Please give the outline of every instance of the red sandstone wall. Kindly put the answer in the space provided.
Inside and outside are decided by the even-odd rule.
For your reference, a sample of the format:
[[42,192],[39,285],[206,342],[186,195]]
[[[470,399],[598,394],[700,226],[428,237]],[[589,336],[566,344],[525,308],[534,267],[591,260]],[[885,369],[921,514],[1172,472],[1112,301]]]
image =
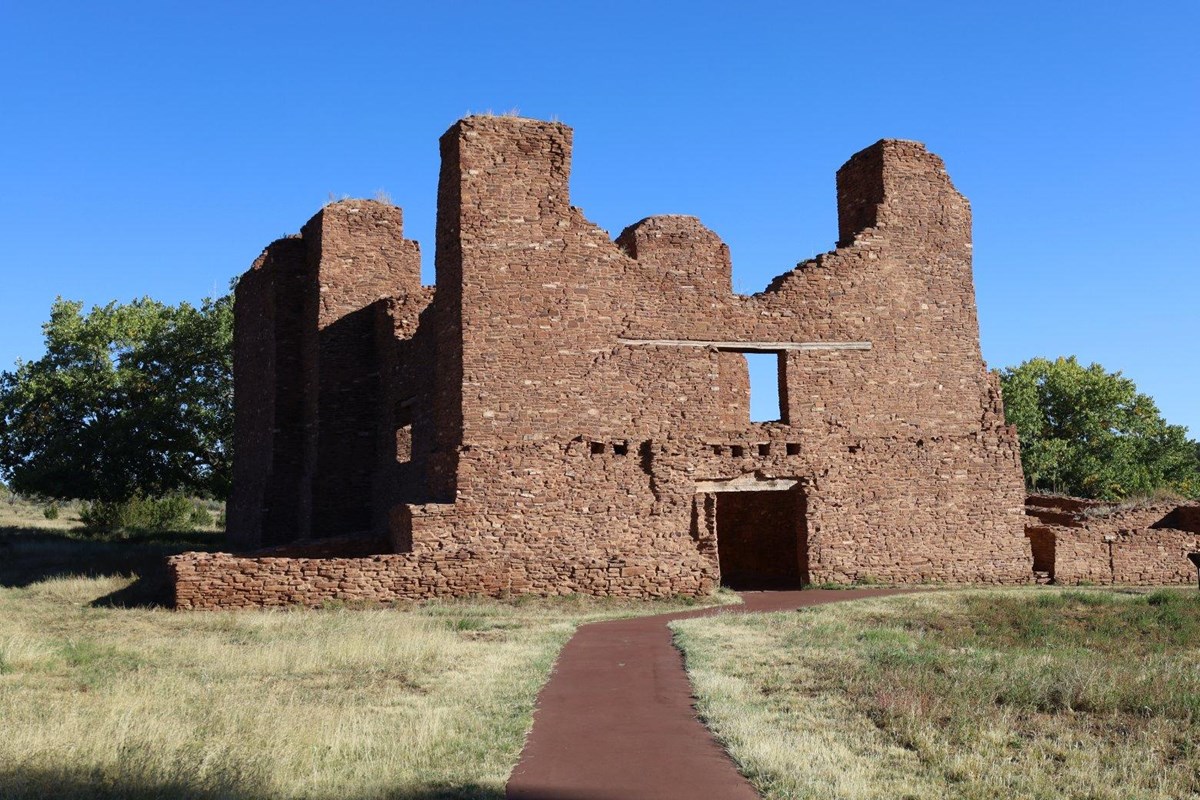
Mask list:
[[1187,558],[1188,554],[1200,552],[1200,526],[1191,523],[1200,517],[1200,504],[1178,504],[1162,503],[1132,507],[1110,506],[1094,501],[1036,496],[1029,498],[1030,521],[1026,532],[1054,536],[1054,582],[1061,584],[1124,584],[1147,585],[1189,584],[1196,581],[1196,568]]
[[376,451],[382,390],[373,303],[386,296],[428,297],[420,285],[417,243],[403,239],[401,209],[383,203],[354,200],[327,205],[304,226],[301,235],[274,242],[240,281],[235,304],[235,480],[229,517],[230,543],[241,549],[373,529],[372,506],[378,476]]
[[[181,606],[236,604],[243,589],[259,602],[317,602],[321,597],[370,595],[374,600],[448,593],[520,591],[648,595],[707,591],[717,582],[720,535],[714,496],[698,489],[698,480],[799,480],[808,509],[804,534],[812,580],[842,582],[868,577],[893,581],[1018,582],[1029,579],[1029,548],[1021,529],[1022,482],[1014,432],[1003,424],[999,395],[979,356],[970,261],[970,211],[937,158],[915,143],[882,141],[852,158],[838,174],[841,249],[800,265],[754,297],[731,294],[729,248],[693,217],[651,217],[630,227],[614,242],[569,204],[570,128],[532,120],[474,117],[455,124],[441,140],[436,293],[417,287],[416,247],[400,236],[399,213],[364,204],[327,209],[303,230],[310,278],[304,299],[311,324],[304,346],[307,470],[313,475],[315,534],[384,528],[404,554],[328,565],[278,559],[176,558]],[[782,378],[783,424],[749,424],[749,387],[741,354],[712,348],[625,344],[621,338],[750,342],[869,341],[871,350],[787,352]]]
[[234,360],[237,367],[234,373],[234,425],[235,451],[233,484],[227,507],[227,520],[231,543],[236,547],[254,546],[262,541],[262,523],[274,444],[275,386],[274,291],[272,269],[266,264],[280,246],[278,242],[268,247],[239,281],[235,291]]
[[[666,435],[698,439],[701,449],[734,433],[761,435],[745,416],[744,378],[728,366],[737,354],[694,348],[614,346],[617,338],[758,341],[871,341],[873,350],[787,354],[787,420],[811,456],[790,475],[810,481],[814,579],[843,581],[867,574],[886,579],[1009,582],[1027,580],[1028,547],[1021,534],[1022,480],[1013,432],[1003,425],[997,394],[980,361],[970,269],[970,209],[950,183],[939,160],[913,143],[884,142],[853,158],[840,179],[841,192],[873,178],[887,183],[885,207],[873,214],[879,229],[857,230],[854,245],[786,275],[764,293],[747,299],[729,293],[729,251],[716,236],[689,217],[650,218],[626,230],[615,245],[566,203],[570,137],[563,127],[534,121],[486,118],[460,122],[442,142],[455,152],[445,168],[458,170],[462,367],[462,449],[457,474],[458,510],[440,524],[455,528],[454,539],[469,542],[484,534],[474,520],[493,499],[532,493],[537,499],[504,524],[506,539],[541,541],[549,527],[571,549],[573,537],[623,553],[689,524],[695,492],[690,480],[680,481],[663,510],[649,518],[620,486],[598,486],[590,496],[568,492],[566,505],[551,503],[531,487],[530,470],[496,468],[490,449],[577,436],[590,441],[659,441]],[[723,463],[716,477],[733,477],[765,467],[755,451],[743,463]],[[641,519],[642,542],[620,543],[621,519]],[[537,464],[538,482],[571,481],[558,463]],[[855,165],[874,157],[876,175]],[[585,505],[605,508],[601,514],[578,512]]]
[[[314,367],[307,344],[311,327],[305,313],[305,301],[310,285],[306,243],[299,237],[282,240],[287,249],[273,264],[274,296],[274,345],[276,356],[274,378],[274,426],[267,504],[263,514],[260,544],[278,544],[308,534],[311,507],[309,445],[314,422],[306,416],[307,388],[312,384]],[[251,392],[244,402],[250,406],[262,402]],[[235,405],[239,403],[235,386]]]
[[289,237],[272,243],[239,282],[235,295],[234,354],[234,398],[235,436],[234,487],[230,499],[228,521],[231,543],[239,549],[277,543],[304,535],[308,501],[307,480],[305,476],[305,441],[312,426],[305,418],[305,388],[311,376],[304,359],[305,323],[303,305],[307,276],[305,243],[298,237]]
[[967,436],[885,440],[869,438],[847,446],[840,457],[831,454],[829,472],[817,480],[809,507],[810,533],[810,571],[813,581],[843,583],[869,578],[898,583],[923,582],[994,584],[1022,583],[1032,579],[1028,546],[1018,530],[1015,536],[1011,521],[1022,513],[1023,486],[1013,483],[1012,474],[1020,475],[1019,457],[1015,444],[1001,428]]
[[672,243],[694,236],[687,257],[714,266],[687,276],[672,273],[661,261],[637,262],[568,203],[567,184],[571,142],[570,131],[562,125],[507,118],[471,118],[458,123],[443,139],[443,187],[454,183],[459,204],[454,215],[454,248],[462,258],[443,278],[439,261],[438,303],[457,310],[462,325],[453,341],[461,347],[461,356],[439,343],[439,357],[461,365],[461,444],[479,447],[576,436],[643,439],[671,430],[720,430],[722,402],[718,353],[693,348],[654,351],[623,346],[616,341],[649,303],[659,308],[695,307],[692,296],[714,298],[722,285],[728,300],[728,252],[715,236],[688,218],[673,218]]
[[317,435],[313,492],[313,536],[331,536],[372,530],[371,498],[376,461],[375,449],[380,390],[374,311],[369,307],[382,297],[420,293],[420,258],[417,244],[403,238],[401,209],[388,204],[371,201],[344,201],[324,207],[302,230],[309,245],[309,262],[316,281],[318,383],[316,402]]
[[431,497],[428,481],[429,463],[434,446],[435,429],[434,375],[436,368],[435,350],[431,324],[433,287],[423,287],[420,292],[376,302],[376,352],[380,361],[381,384],[376,413],[376,464],[372,495],[373,533],[386,539],[390,534],[392,512],[398,504],[427,502]]

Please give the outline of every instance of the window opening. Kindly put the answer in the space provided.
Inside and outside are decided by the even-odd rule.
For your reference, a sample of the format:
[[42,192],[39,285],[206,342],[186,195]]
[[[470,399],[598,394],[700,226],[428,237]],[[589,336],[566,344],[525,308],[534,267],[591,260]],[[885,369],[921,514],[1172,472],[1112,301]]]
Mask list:
[[409,398],[396,403],[393,410],[393,420],[395,427],[395,448],[397,461],[403,463],[412,460],[412,448],[413,398]]
[[783,373],[783,353],[768,353],[748,352],[743,354],[747,361],[749,376],[750,393],[749,404],[751,422],[777,422],[783,420],[781,400],[781,384]]

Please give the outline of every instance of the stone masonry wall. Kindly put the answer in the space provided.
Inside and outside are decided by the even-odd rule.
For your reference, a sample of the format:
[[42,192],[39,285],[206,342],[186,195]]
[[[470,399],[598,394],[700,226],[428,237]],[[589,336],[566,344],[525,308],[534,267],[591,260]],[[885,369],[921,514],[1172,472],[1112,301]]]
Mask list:
[[238,455],[234,463],[234,483],[227,509],[231,543],[242,548],[280,541],[297,528],[297,514],[302,502],[294,488],[299,484],[303,458],[298,446],[302,439],[303,373],[300,364],[302,323],[295,299],[297,284],[302,283],[306,256],[303,242],[298,237],[281,239],[271,244],[241,279],[236,287],[234,342],[235,439]]
[[320,537],[372,530],[372,484],[375,471],[375,438],[380,389],[380,369],[376,346],[374,302],[390,295],[420,294],[420,258],[417,243],[403,239],[401,209],[388,204],[368,201],[332,203],[306,224],[301,235],[310,242],[309,265],[317,287],[308,300],[317,303],[316,324],[317,341],[316,450],[313,483],[313,535]]
[[1144,505],[1125,506],[1047,496],[1031,496],[1028,502],[1027,536],[1053,540],[1053,582],[1060,584],[1136,584],[1149,585],[1190,584],[1197,580],[1196,568],[1188,558],[1189,553],[1200,553],[1200,504],[1153,503]]
[[[327,205],[304,226],[300,235],[282,239],[269,246],[239,282],[235,297],[235,486],[229,504],[230,543],[243,550],[309,538],[372,531],[381,394],[381,364],[374,303],[389,297],[402,306],[429,305],[429,292],[420,286],[420,256],[416,243],[403,239],[401,209],[374,201],[351,200]],[[410,369],[419,369],[418,358],[410,358]]]
[[[709,340],[735,343],[868,341],[868,351],[785,351],[786,413],[784,421],[810,455],[789,474],[808,481],[813,579],[845,581],[864,575],[895,580],[1025,581],[1028,550],[1020,531],[1023,490],[1015,438],[1002,421],[998,396],[980,360],[970,269],[969,208],[946,177],[940,161],[912,142],[885,142],[868,149],[889,188],[880,215],[889,227],[856,231],[853,245],[788,273],[759,295],[743,297],[731,294],[729,249],[711,232],[688,217],[647,218],[613,241],[565,202],[570,136],[561,126],[532,121],[474,119],[461,122],[442,139],[453,146],[458,182],[462,358],[463,428],[454,512],[438,519],[456,542],[488,541],[485,509],[498,498],[531,497],[503,526],[505,541],[542,542],[550,533],[566,549],[603,545],[609,554],[625,554],[688,526],[696,491],[691,476],[708,445],[736,433],[763,436],[745,414],[745,379],[725,366],[736,353],[716,347],[621,345],[621,340]],[[687,477],[677,482],[656,468],[658,514],[646,516],[619,486],[596,487],[595,495],[567,492],[561,506],[551,481],[570,483],[554,463],[536,463],[537,482],[520,470],[496,469],[492,451],[519,443],[560,440],[574,435],[590,442],[637,442],[689,435],[704,443],[677,466]],[[754,446],[740,462],[723,461],[710,477],[732,479],[770,466]],[[852,465],[856,451],[889,450],[879,462]],[[935,440],[951,442],[937,457],[918,455],[917,440],[942,448]],[[843,168],[838,190],[851,191],[856,168]],[[625,543],[622,532],[632,518],[645,533]],[[683,557],[674,547],[660,557]]]
[[[243,546],[360,532],[389,537],[391,552],[337,559],[268,554],[179,556],[172,561],[181,608],[318,602],[330,597],[388,600],[444,594],[571,591],[638,596],[707,592],[719,583],[721,555],[749,568],[803,552],[803,580],[840,583],[863,580],[1013,583],[1031,580],[1029,544],[1023,535],[1023,485],[1014,430],[1005,425],[998,390],[980,358],[971,271],[970,210],[938,159],[918,143],[885,139],[856,155],[838,172],[839,249],[796,266],[755,296],[732,293],[730,248],[691,216],[649,217],[611,238],[569,203],[572,133],[565,125],[517,118],[467,117],[441,137],[435,288],[419,286],[416,244],[401,238],[399,210],[360,201],[330,206],[304,228],[304,340],[298,349],[268,322],[280,306],[272,266],[255,264],[270,280],[249,280],[237,303],[239,370],[268,370],[295,349],[303,391],[249,377],[238,397],[239,486],[236,540]],[[269,416],[303,397],[303,462],[311,520],[274,539],[260,535],[264,464],[296,437],[281,432]],[[751,424],[745,352],[775,353],[780,369],[781,421]],[[774,493],[782,487],[804,511],[784,522]]]
[[373,513],[372,528],[374,535],[387,539],[391,526],[391,513],[400,503],[424,503],[431,498],[428,478],[430,458],[434,448],[435,428],[434,378],[436,363],[436,351],[430,325],[421,323],[433,315],[432,302],[434,294],[432,287],[423,287],[420,291],[401,297],[377,301],[375,305],[375,348],[380,360],[380,387],[375,419],[376,426],[375,471],[371,504]]
[[233,373],[235,396],[256,398],[256,402],[235,409],[234,437],[241,449],[233,465],[233,483],[227,505],[227,521],[230,543],[241,548],[260,544],[262,540],[263,511],[266,504],[266,488],[273,454],[275,338],[273,334],[274,301],[270,270],[262,269],[269,252],[269,247],[238,282],[235,297],[235,317],[259,320],[259,325],[234,324],[234,362],[240,367]]

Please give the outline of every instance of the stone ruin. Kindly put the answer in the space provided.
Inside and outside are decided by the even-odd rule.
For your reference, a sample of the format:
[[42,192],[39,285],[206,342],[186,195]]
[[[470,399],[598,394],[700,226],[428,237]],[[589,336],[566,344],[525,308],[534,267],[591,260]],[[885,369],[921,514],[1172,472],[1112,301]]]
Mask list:
[[[1038,539],[1025,536],[1025,497],[1015,429],[1005,424],[998,384],[981,359],[971,265],[971,211],[937,157],[915,142],[885,139],[854,155],[837,173],[839,247],[787,271],[754,296],[733,293],[729,248],[695,218],[675,215],[644,218],[613,239],[569,203],[570,127],[517,117],[474,117],[459,120],[442,138],[435,251],[436,286],[421,286],[419,245],[403,236],[401,208],[357,199],[329,204],[295,235],[270,244],[237,286],[235,309],[235,476],[227,515],[231,544],[243,554],[186,553],[169,561],[180,608],[315,604],[331,599],[389,601],[437,596],[583,593],[640,597],[707,593],[716,587],[763,588],[856,582],[1013,584],[1033,581]],[[771,354],[777,367],[780,420],[751,422],[747,353]]]
[[1138,503],[1115,504],[1069,497],[1035,495],[1028,498],[1026,534],[1030,541],[1034,578],[1038,583],[1159,585],[1196,582],[1200,565],[1193,556],[1200,556],[1200,504],[1150,500]]

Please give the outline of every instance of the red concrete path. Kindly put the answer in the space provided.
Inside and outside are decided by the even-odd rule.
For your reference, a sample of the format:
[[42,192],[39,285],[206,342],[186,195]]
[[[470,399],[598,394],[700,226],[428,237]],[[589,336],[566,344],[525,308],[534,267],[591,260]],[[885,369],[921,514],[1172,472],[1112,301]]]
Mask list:
[[757,800],[758,795],[694,713],[692,692],[679,651],[674,647],[667,621],[723,613],[793,610],[804,606],[898,593],[894,590],[869,590],[818,590],[742,593],[745,604],[582,625],[560,653],[553,675],[540,693],[533,727],[519,762],[507,782],[506,797],[512,800]]

